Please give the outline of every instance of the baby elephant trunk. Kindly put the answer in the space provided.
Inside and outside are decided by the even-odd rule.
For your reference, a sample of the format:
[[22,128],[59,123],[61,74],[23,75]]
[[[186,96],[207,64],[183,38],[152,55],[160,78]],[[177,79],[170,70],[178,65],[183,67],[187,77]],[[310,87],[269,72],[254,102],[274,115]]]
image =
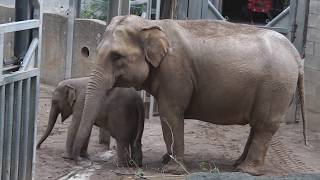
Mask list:
[[38,149],[39,149],[41,145],[46,139],[50,134],[56,122],[57,118],[57,117],[60,113],[59,109],[53,105],[52,104],[50,112],[49,119],[48,123],[47,128],[44,134],[39,141],[36,147]]
[[144,122],[145,118],[144,105],[141,99],[140,98],[138,102],[137,100],[137,108],[138,122],[138,126],[136,135],[133,142],[131,144],[131,157],[134,162],[140,167],[142,167],[142,146],[141,141],[144,129]]

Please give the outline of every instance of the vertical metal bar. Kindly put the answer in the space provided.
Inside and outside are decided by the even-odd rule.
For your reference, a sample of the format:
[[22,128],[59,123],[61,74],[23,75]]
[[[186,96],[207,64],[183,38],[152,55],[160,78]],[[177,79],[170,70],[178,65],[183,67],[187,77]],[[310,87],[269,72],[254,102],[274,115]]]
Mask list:
[[10,84],[6,86],[6,93],[5,91],[6,100],[5,105],[6,103],[5,114],[5,127],[4,134],[5,139],[4,147],[4,151],[3,162],[2,160],[3,165],[2,180],[9,180],[10,178],[11,157],[12,140],[13,122],[13,114],[14,94],[14,83],[10,83]]
[[118,0],[117,14],[120,15],[121,15],[122,1],[124,0]]
[[201,19],[201,13],[202,5],[201,1],[198,1],[190,0],[189,3],[188,15],[188,19]]
[[208,0],[202,0],[201,16],[201,19],[207,19],[208,4]]
[[130,10],[129,12],[129,7],[130,5],[129,0],[118,0],[117,9],[117,15],[125,15],[129,14]]
[[3,81],[2,72],[4,57],[4,34],[0,33],[0,82],[1,82]]
[[28,124],[29,120],[30,104],[30,87],[31,81],[29,77],[28,79],[24,80],[22,86],[22,114],[21,129],[21,133],[20,142],[21,140],[20,149],[20,153],[19,157],[20,161],[19,168],[19,180],[23,180],[26,179],[27,162],[28,134]]
[[288,39],[292,41],[290,42],[293,42],[295,38],[296,28],[296,24],[297,8],[297,0],[290,0],[290,6],[289,19],[290,17],[289,21],[290,25],[289,23],[289,31],[290,33],[288,35]]
[[77,0],[76,3],[76,15],[75,13],[76,18],[79,18],[80,17],[81,5],[81,0]]
[[151,120],[153,116],[154,110],[154,105],[155,103],[154,98],[151,94],[150,97],[150,101],[149,105],[150,103],[149,110],[149,120]]
[[310,0],[308,0],[304,1],[305,5],[303,6],[305,6],[304,10],[305,10],[304,14],[303,29],[302,38],[302,42],[300,46],[300,47],[297,48],[300,50],[300,55],[301,53],[303,57],[305,54],[306,47],[305,49],[307,39],[308,25],[309,16]]
[[151,19],[151,8],[152,2],[151,1],[153,0],[147,0],[147,19]]
[[180,0],[182,1],[178,1],[178,11],[177,18],[181,20],[185,20],[188,19],[188,13],[189,1],[187,0]]
[[18,171],[19,161],[20,135],[21,117],[21,113],[22,93],[22,80],[19,81],[15,83],[14,92],[14,112],[13,137],[12,149],[11,166],[11,179],[14,180],[18,180]]
[[[31,40],[31,30],[25,30],[23,31],[18,31],[14,33],[14,53],[15,57],[19,58],[19,59],[23,58],[27,50]],[[32,13],[31,6],[31,1],[27,0],[16,0],[15,5],[15,20],[18,21],[26,20],[31,19],[31,11]]]
[[112,18],[118,15],[118,7],[119,3],[118,0],[109,0],[108,4],[109,3],[108,9],[109,7],[108,11],[108,15],[107,19],[108,17],[106,24],[107,22],[107,25],[110,23]]
[[39,75],[35,77],[32,77],[31,80],[31,85],[30,94],[31,92],[30,99],[30,108],[31,106],[30,113],[29,129],[28,142],[28,153],[27,158],[28,156],[27,163],[27,178],[28,176],[31,180],[31,176],[32,178],[34,173],[35,157],[35,146],[36,130],[37,108],[39,92],[39,87],[40,79]]
[[4,129],[5,113],[5,85],[1,86],[0,87],[0,178],[3,171],[2,164],[3,160],[3,156],[4,140]]
[[43,1],[38,2],[40,3],[39,5],[39,9],[35,9],[39,11],[39,17],[38,17],[40,21],[40,23],[39,27],[37,31],[38,39],[39,43],[38,41],[38,47],[36,53],[37,56],[36,57],[35,68],[40,68],[41,61],[42,57],[41,54],[42,56],[42,32],[43,32],[42,30],[43,26],[42,28],[43,20],[43,10],[42,5]]
[[160,14],[161,0],[156,0],[156,14],[155,19],[158,20],[160,19]]
[[65,79],[67,79],[71,78],[72,67],[73,51],[73,45],[74,31],[75,13],[75,8],[74,1],[76,0],[69,0],[69,8],[68,25],[67,42],[67,52],[65,66]]

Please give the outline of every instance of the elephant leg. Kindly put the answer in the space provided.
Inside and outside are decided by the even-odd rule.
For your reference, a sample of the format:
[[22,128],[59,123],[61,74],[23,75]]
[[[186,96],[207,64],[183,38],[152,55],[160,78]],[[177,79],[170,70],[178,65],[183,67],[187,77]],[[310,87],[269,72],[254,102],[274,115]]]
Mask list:
[[66,143],[66,153],[67,153],[65,158],[72,159],[72,150],[74,142],[75,137],[79,126],[79,123],[77,119],[76,120],[76,115],[74,114],[71,122],[68,128],[68,131]]
[[121,167],[128,167],[129,165],[129,158],[130,160],[129,153],[130,155],[129,146],[129,142],[125,141],[117,140],[117,150],[118,162],[118,166]]
[[136,166],[142,167],[142,147],[141,142],[139,143],[135,146],[134,144],[134,140],[133,139],[130,143],[131,155],[131,157],[134,162]]
[[90,133],[90,134],[87,138],[85,143],[81,149],[80,156],[84,158],[89,158],[89,155],[87,149],[88,151],[88,146],[90,138],[91,132]]
[[172,155],[172,146],[171,148],[172,140],[171,133],[170,129],[169,129],[167,124],[166,121],[162,120],[161,119],[161,124],[163,133],[163,137],[166,145],[167,153],[163,155],[162,159],[162,163],[165,164],[167,164],[170,160],[171,159],[170,155]]
[[251,127],[250,132],[250,133],[247,140],[243,153],[241,155],[236,161],[234,165],[235,167],[242,163],[245,159],[248,153],[250,145],[251,145],[254,133],[253,129]]
[[274,121],[268,121],[272,123],[262,122],[259,128],[253,127],[252,128],[253,134],[252,136],[251,145],[249,146],[247,155],[244,160],[237,167],[238,170],[244,172],[249,173],[253,175],[262,175],[263,173],[263,166],[268,148],[268,147],[273,136],[279,127],[278,123],[274,124],[273,123],[277,121],[279,120]]
[[109,150],[110,148],[110,132],[103,128],[99,128],[99,144],[104,144],[106,145],[106,149]]
[[[161,122],[163,133],[163,135],[167,150],[167,154],[164,155],[162,161],[167,164],[165,164],[163,168],[163,171],[172,173],[176,174],[180,174],[185,173],[186,167],[185,169],[184,160],[184,121],[183,116],[175,115],[170,115],[170,113],[161,113],[167,115],[162,117],[161,118]],[[170,158],[173,157],[174,159]],[[181,113],[176,113],[179,114]]]

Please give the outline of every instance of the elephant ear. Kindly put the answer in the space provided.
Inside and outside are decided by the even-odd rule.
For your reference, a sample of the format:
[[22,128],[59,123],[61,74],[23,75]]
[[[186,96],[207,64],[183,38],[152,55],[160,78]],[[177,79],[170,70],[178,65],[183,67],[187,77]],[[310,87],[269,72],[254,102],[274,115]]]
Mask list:
[[149,26],[147,27],[146,27],[141,30],[143,46],[146,60],[154,67],[158,67],[160,64],[163,58],[166,54],[168,51],[169,47],[169,43],[167,38],[165,34],[162,29],[158,26]]
[[66,85],[67,90],[66,88],[67,102],[69,103],[70,107],[74,107],[73,106],[76,100],[76,89],[73,87],[69,85]]

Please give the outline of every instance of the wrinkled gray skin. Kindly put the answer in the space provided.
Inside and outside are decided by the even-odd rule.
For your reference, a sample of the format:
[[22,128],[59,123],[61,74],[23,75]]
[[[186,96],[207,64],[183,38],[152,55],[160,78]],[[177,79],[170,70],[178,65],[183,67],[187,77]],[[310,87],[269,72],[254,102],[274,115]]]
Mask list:
[[85,143],[84,138],[89,134],[88,127],[92,127],[97,112],[95,107],[102,106],[97,100],[115,87],[134,87],[138,89],[144,89],[155,97],[158,103],[164,138],[168,153],[163,158],[163,162],[167,163],[162,169],[167,172],[181,173],[181,169],[178,164],[169,159],[169,154],[173,154],[180,163],[184,164],[184,119],[196,119],[220,125],[250,125],[251,131],[243,153],[236,163],[236,168],[241,171],[257,175],[263,173],[262,169],[270,140],[279,128],[280,121],[284,116],[293,98],[296,88],[301,98],[303,116],[304,114],[303,72],[299,54],[293,45],[282,35],[276,32],[247,25],[235,24],[221,21],[205,20],[185,21],[165,20],[153,21],[130,15],[115,17],[107,27],[104,34],[103,39],[98,48],[98,55],[95,68],[92,72],[90,81],[87,87],[85,105],[81,122],[75,141],[77,145],[73,147],[73,156],[76,161],[80,154],[79,147]]
[[[106,136],[108,141],[108,148],[110,144],[110,135],[116,139],[117,143],[118,160],[119,166],[124,166],[129,164],[130,156],[140,167],[142,164],[142,158],[141,141],[144,125],[144,106],[141,98],[133,88],[116,88],[101,98],[102,105],[99,110],[94,123],[96,126],[100,127],[100,134]],[[71,158],[72,147],[74,143],[74,139],[80,124],[84,103],[86,86],[87,86],[89,79],[88,77],[65,80],[59,83],[52,96],[52,104],[49,117],[48,125],[44,135],[42,136],[37,145],[37,149],[39,149],[44,140],[48,137],[51,132],[60,113],[63,121],[72,114],[72,121],[69,126],[66,144],[67,154],[66,158]],[[89,141],[90,133],[81,149],[81,157],[88,158],[87,150]]]
[[[88,83],[89,77],[85,77],[83,78],[78,78],[65,80],[60,82],[53,92],[52,96],[51,107],[49,115],[48,124],[46,131],[40,139],[37,145],[37,149],[39,149],[41,145],[46,139],[50,134],[56,122],[57,118],[60,113],[61,117],[61,122],[64,122],[69,116],[73,114],[74,110],[75,104],[77,104],[77,99],[80,93],[83,93]],[[99,140],[104,140],[103,144],[105,144],[107,149],[111,148],[110,147],[110,133],[102,128],[100,129]],[[70,152],[72,148],[70,144],[67,143],[67,149],[69,149],[69,152],[68,156],[70,156]],[[68,131],[72,134],[74,130]],[[71,124],[70,127],[71,129]]]

